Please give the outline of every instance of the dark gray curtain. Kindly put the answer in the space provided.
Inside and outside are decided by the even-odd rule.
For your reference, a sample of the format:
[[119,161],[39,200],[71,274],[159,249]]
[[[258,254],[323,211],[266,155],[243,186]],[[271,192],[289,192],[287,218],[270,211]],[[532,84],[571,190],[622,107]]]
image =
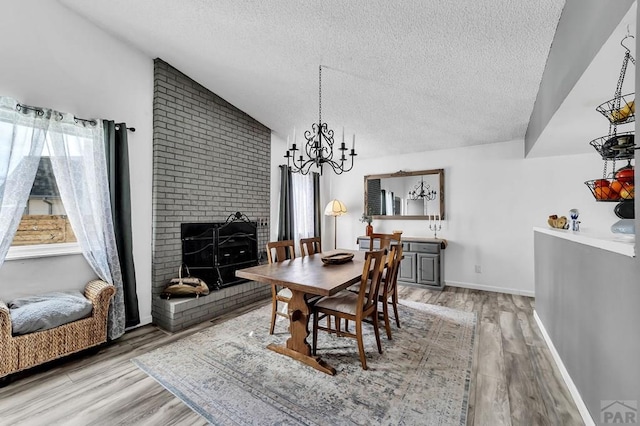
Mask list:
[[279,241],[293,239],[294,234],[293,213],[292,181],[290,167],[281,164],[280,169],[280,202],[279,215],[278,238]]
[[134,263],[132,247],[131,203],[128,146],[127,129],[125,123],[116,123],[112,121],[104,120],[105,145],[114,229],[120,264],[122,273],[125,310],[125,327],[131,327],[140,323]]
[[313,178],[314,202],[314,234],[317,238],[321,236],[321,232],[322,212],[320,201],[320,174],[315,172],[312,174]]

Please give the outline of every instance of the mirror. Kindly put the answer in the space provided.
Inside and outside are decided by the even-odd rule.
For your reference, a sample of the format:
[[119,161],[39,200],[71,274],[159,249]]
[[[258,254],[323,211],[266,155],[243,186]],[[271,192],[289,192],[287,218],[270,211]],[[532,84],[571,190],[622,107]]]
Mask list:
[[444,169],[434,169],[410,172],[401,171],[390,174],[369,175],[365,177],[365,194],[364,199],[365,211],[375,219],[421,219],[425,220],[432,216],[439,215],[443,220],[445,216],[444,191]]

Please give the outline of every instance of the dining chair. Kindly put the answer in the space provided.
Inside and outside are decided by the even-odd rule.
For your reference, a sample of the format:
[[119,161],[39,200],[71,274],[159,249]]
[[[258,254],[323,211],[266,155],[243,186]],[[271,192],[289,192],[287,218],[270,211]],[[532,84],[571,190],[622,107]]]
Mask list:
[[[393,307],[397,327],[400,328],[400,324],[397,306],[398,302],[397,291],[397,278],[403,254],[402,244],[394,244],[389,247],[387,258],[387,263],[382,276],[381,281],[378,299],[382,307],[382,315],[388,340],[392,339],[390,323],[389,308],[389,303]],[[355,293],[359,292],[362,284],[358,283],[349,287],[348,290]],[[368,280],[366,284],[368,293],[371,280]],[[348,330],[349,326],[349,322],[345,320],[345,329]]]
[[[362,323],[367,322],[373,324],[378,352],[382,354],[382,350],[378,327],[378,294],[386,255],[384,250],[366,252],[360,290],[357,294],[350,291],[344,290],[332,296],[327,296],[322,298],[314,304],[313,309],[314,314],[312,352],[316,356],[318,330],[323,330],[341,337],[345,336],[357,339],[360,359],[363,370],[367,370],[362,329]],[[355,334],[341,330],[339,324],[341,319],[355,321]],[[319,320],[325,317],[333,316],[337,318],[335,330],[331,328],[328,323],[327,327],[319,326]],[[371,282],[369,287],[370,291],[366,292],[368,277],[372,270]]]
[[[388,249],[392,243],[395,244],[399,244],[401,241],[401,237],[402,231],[395,231],[391,234],[383,233],[372,233],[370,236],[370,243],[369,250],[377,250]],[[374,247],[376,241],[380,241],[379,247]]]
[[[389,249],[390,245],[397,245],[401,244],[401,238],[402,230],[398,231],[394,231],[390,234],[382,233],[372,233],[370,236],[370,244],[369,249],[370,251],[375,250]],[[359,288],[357,284],[353,287],[350,287],[349,289],[357,292]],[[387,271],[385,267],[382,279],[385,280]],[[379,247],[375,247],[375,241],[380,241]]]
[[[295,247],[293,239],[292,240],[269,242],[266,245],[268,263],[280,262],[295,258]],[[279,289],[275,284],[271,284],[272,302],[272,310],[270,330],[270,334],[274,333],[276,317],[278,315],[288,319],[289,317],[287,313],[278,310],[278,302],[289,303],[292,296],[291,289],[284,287]]]
[[301,256],[311,255],[322,252],[321,241],[321,237],[312,237],[310,238],[305,238],[300,240],[300,250]]
[[381,285],[382,289],[379,293],[379,300],[382,304],[384,322],[388,340],[392,340],[389,313],[389,303],[392,306],[397,327],[401,329],[398,311],[398,297],[397,282],[398,274],[403,256],[403,248],[402,244],[398,244],[391,246],[386,274],[383,279]]

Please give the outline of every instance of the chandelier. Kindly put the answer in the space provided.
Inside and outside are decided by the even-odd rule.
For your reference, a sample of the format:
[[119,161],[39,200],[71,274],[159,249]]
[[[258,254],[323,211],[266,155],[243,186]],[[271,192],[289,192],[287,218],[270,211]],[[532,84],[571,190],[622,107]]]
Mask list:
[[[323,123],[321,116],[322,111],[321,106],[321,75],[322,67],[320,64],[319,69],[319,118],[317,123],[313,123],[312,130],[308,130],[304,132],[304,137],[306,141],[304,147],[298,148],[296,144],[295,131],[292,146],[288,148],[284,157],[287,158],[287,163],[292,172],[298,172],[305,175],[309,173],[310,169],[313,165],[320,169],[320,174],[322,174],[324,164],[329,165],[337,175],[350,171],[353,167],[355,155],[355,133],[353,136],[352,145],[350,150],[346,147],[344,139],[344,127],[342,134],[342,140],[339,146],[334,153],[334,131],[328,128],[327,123]],[[300,152],[298,158],[296,158],[298,150]],[[350,161],[346,158],[350,156]]]
[[431,201],[435,199],[437,192],[431,188],[429,184],[425,184],[422,176],[420,183],[416,185],[412,191],[409,191],[409,199],[414,200],[422,199],[426,199],[427,201]]

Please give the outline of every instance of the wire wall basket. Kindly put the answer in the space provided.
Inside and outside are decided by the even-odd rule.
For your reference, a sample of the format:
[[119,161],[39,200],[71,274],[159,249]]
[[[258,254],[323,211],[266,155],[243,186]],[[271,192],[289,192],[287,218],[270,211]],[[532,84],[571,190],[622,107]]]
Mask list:
[[634,151],[636,148],[634,144],[634,131],[630,131],[617,134],[604,136],[590,141],[589,143],[601,156],[603,160],[626,160],[634,158]]
[[629,93],[629,94],[617,96],[603,103],[596,108],[596,110],[606,117],[611,124],[619,125],[629,123],[635,121],[635,93]]
[[634,200],[634,186],[633,182],[621,181],[614,178],[600,178],[602,179],[597,179],[585,181],[585,185],[589,188],[596,201],[611,202],[619,202],[625,200]]

